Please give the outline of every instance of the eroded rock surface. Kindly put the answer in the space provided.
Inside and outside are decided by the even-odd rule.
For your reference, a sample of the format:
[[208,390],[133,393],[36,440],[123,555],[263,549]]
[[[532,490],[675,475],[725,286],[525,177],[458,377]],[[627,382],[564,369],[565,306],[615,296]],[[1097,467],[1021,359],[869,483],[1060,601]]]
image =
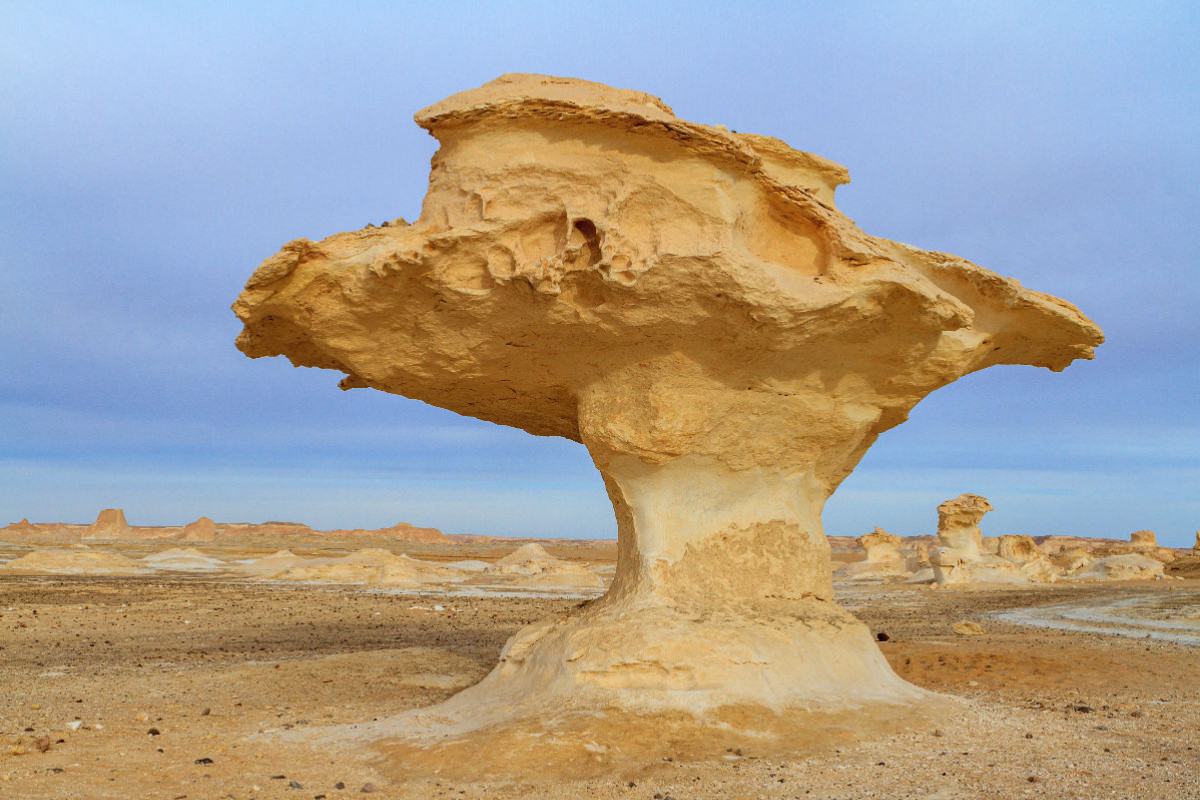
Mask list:
[[1061,574],[1044,555],[1032,537],[1025,535],[1004,535],[997,537],[982,537],[980,526],[983,516],[994,509],[985,497],[973,494],[963,494],[938,506],[938,537],[942,545],[931,554],[934,583],[940,586],[958,586],[970,584],[1014,584],[1055,582]]
[[968,560],[976,559],[985,551],[982,544],[982,533],[979,526],[985,514],[994,509],[985,497],[973,494],[963,494],[938,506],[938,524],[937,535],[943,547],[951,548]]
[[[414,737],[422,729],[436,748],[405,739],[388,751],[410,765],[443,768],[478,748],[482,728],[513,759],[527,746],[540,769],[553,760],[540,732],[580,711],[579,737],[620,738],[621,719],[663,713],[691,727],[738,709],[748,725],[788,709],[841,713],[855,707],[918,706],[929,697],[892,674],[865,627],[833,602],[829,554],[820,519],[821,506],[881,433],[901,422],[924,395],[972,371],[998,364],[1030,364],[1059,371],[1103,341],[1099,329],[1073,306],[952,256],[867,236],[835,208],[834,189],[848,180],[845,168],[772,139],[679,120],[657,97],[582,81],[531,75],[508,75],[420,111],[415,119],[440,142],[420,219],[289,244],[255,270],[233,308],[245,326],[236,344],[249,357],[286,355],[294,364],[341,371],[343,388],[369,387],[414,398],[481,419],[584,443],[603,477],[619,521],[619,566],[609,593],[565,618],[536,623],[514,636],[489,678],[426,714],[358,730],[355,735]],[[566,746],[568,726],[556,729],[557,752],[583,754]]]
[[889,533],[878,527],[871,532],[857,538],[857,543],[865,552],[865,560],[847,563],[835,570],[835,579],[873,581],[909,576],[916,568],[916,558],[906,559],[900,554],[901,537]]
[[118,508],[111,508],[102,510],[83,536],[83,540],[117,540],[131,537],[131,529],[128,524],[123,510]]

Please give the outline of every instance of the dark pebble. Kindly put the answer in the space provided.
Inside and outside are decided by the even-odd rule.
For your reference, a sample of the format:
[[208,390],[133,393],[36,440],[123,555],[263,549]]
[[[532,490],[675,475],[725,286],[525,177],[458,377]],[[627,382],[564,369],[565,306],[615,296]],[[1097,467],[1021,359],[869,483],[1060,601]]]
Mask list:
[[153,736],[157,736],[161,734],[161,731],[155,727],[151,727],[147,732],[148,735]]
[[339,790],[341,790],[345,788],[345,783],[340,781],[335,784],[335,788]]
[[884,632],[879,632],[876,636],[877,641],[882,642],[886,642],[890,640],[890,636]]
[[294,780],[293,780],[288,783],[290,788],[297,789],[302,789],[303,787],[301,784]]
[[206,757],[195,759],[194,764],[201,765],[213,764],[213,759]]

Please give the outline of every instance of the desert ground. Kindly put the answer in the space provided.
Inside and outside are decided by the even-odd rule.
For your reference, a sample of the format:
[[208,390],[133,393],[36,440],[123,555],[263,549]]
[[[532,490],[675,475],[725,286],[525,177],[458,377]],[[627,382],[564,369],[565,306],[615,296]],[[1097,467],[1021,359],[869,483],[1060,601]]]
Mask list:
[[[371,752],[324,747],[319,732],[325,726],[367,722],[443,700],[488,673],[507,638],[524,624],[585,602],[603,588],[501,585],[479,578],[451,585],[408,588],[302,580],[266,580],[229,569],[176,568],[135,575],[0,574],[0,798],[336,798],[368,795],[384,798],[822,798],[1200,798],[1200,579],[934,590],[905,584],[838,584],[838,599],[876,632],[882,650],[900,676],[930,690],[962,699],[953,711],[894,735],[861,741],[835,736],[804,743],[800,756],[756,752],[754,738],[729,728],[720,759],[695,759],[687,742],[662,741],[663,758],[612,774],[599,757],[590,777],[553,783],[406,779],[402,765],[380,762]],[[389,544],[428,562],[496,562],[514,547],[493,541],[470,544]],[[549,541],[549,553],[601,575],[610,574],[614,547]],[[272,554],[281,542],[199,544],[203,557],[230,565]],[[168,549],[169,543],[133,543],[89,547],[136,561]],[[292,548],[298,556],[337,558],[349,549],[321,549],[316,539]],[[25,544],[0,547],[0,560],[12,560],[39,548]],[[974,621],[983,633],[965,636],[953,630],[962,621]]]

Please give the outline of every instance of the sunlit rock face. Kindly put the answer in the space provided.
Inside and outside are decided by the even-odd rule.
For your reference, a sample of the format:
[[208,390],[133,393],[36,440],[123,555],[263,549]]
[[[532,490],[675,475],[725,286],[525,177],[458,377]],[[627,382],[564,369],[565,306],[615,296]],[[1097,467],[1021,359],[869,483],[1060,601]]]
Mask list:
[[985,497],[973,494],[963,494],[938,506],[938,526],[937,535],[942,546],[955,550],[963,557],[969,560],[978,558],[984,551],[980,523],[984,515],[994,509]]
[[980,583],[1015,584],[1055,582],[1060,576],[1058,570],[1041,552],[1032,538],[1026,535],[1004,535],[997,537],[982,537],[980,526],[983,516],[994,509],[986,498],[973,494],[963,494],[938,506],[938,535],[941,546],[931,556],[934,583],[940,586],[952,586]]
[[772,139],[679,120],[657,97],[587,82],[533,75],[508,75],[424,109],[415,117],[439,142],[420,219],[289,244],[255,270],[233,309],[246,325],[236,344],[250,357],[285,355],[295,364],[341,371],[343,388],[367,387],[415,398],[469,416],[584,443],[604,479],[619,525],[619,567],[608,594],[565,618],[536,623],[514,636],[490,677],[435,710],[442,724],[480,727],[577,709],[608,709],[625,714],[681,713],[696,720],[732,707],[836,709],[915,701],[922,693],[894,676],[863,626],[833,602],[829,550],[819,518],[825,501],[882,432],[902,422],[924,395],[973,371],[1003,363],[1062,369],[1103,341],[1099,329],[1071,305],[954,257],[868,236],[834,206],[834,189],[849,180],[845,168]]
[[1133,547],[1139,549],[1150,549],[1158,547],[1155,532],[1150,530],[1142,530],[1130,534],[1130,542]]
[[1039,559],[1043,556],[1032,537],[1027,535],[1003,535],[998,538],[997,556],[1007,560],[1021,563],[1025,563]]
[[131,538],[132,530],[126,520],[123,509],[116,508],[102,509],[95,521],[88,528],[81,538],[85,540],[117,540]]
[[870,533],[857,537],[856,542],[865,552],[865,560],[847,563],[838,568],[834,574],[836,580],[861,580],[868,581],[885,580],[911,574],[908,562],[900,553],[901,538],[877,527]]

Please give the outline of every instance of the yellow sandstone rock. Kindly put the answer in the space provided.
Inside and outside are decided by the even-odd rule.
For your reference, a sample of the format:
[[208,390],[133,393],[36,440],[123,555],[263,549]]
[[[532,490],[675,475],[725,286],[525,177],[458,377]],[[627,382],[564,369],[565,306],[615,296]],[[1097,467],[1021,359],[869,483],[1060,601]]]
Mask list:
[[[798,748],[810,726],[834,724],[876,730],[894,709],[915,709],[931,697],[893,674],[865,627],[833,601],[829,549],[819,517],[824,503],[881,433],[901,423],[924,396],[968,373],[996,364],[1026,364],[1061,370],[1102,342],[1101,330],[1074,307],[958,258],[868,236],[836,209],[833,190],[849,180],[845,168],[772,139],[679,120],[657,97],[589,82],[535,75],[507,75],[418,112],[415,120],[440,142],[420,219],[289,244],[255,270],[233,308],[245,325],[236,345],[249,357],[286,355],[294,364],[341,371],[343,388],[371,387],[533,433],[583,442],[605,481],[619,527],[619,565],[609,592],[566,616],[532,624],[511,638],[491,675],[440,706],[361,728],[348,735],[392,739],[382,746],[412,774],[547,769],[584,772],[663,748],[675,730],[699,753],[725,739],[693,735],[704,726],[766,733],[756,747]],[[660,725],[650,737],[643,720],[656,714]]]

